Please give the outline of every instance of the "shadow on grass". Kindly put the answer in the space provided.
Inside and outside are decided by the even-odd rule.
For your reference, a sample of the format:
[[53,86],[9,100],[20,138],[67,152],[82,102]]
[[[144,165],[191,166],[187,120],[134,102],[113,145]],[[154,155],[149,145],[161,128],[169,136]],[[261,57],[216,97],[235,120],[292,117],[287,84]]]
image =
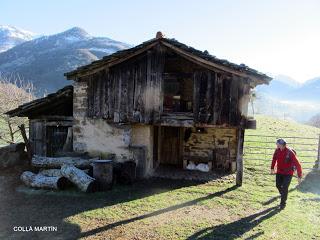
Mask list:
[[217,197],[219,197],[226,193],[236,189],[237,187],[238,186],[233,186],[221,191],[210,194],[204,197],[199,198],[183,203],[168,207],[168,208],[161,209],[147,214],[142,215],[132,218],[120,221],[101,227],[85,232],[80,235],[80,237],[88,237],[97,234],[101,232],[107,231],[121,225],[129,224],[129,223],[155,216],[172,211],[174,211],[181,208],[194,205],[202,201],[208,200]]
[[[272,207],[252,215],[245,217],[233,222],[227,224],[223,224],[213,227],[205,228],[190,236],[187,240],[199,240],[212,239],[231,240],[236,239],[240,237],[244,234],[252,229],[261,223],[265,220],[270,218],[279,213],[279,209],[276,207]],[[248,239],[254,239],[258,237],[264,233],[259,232],[247,238]]]
[[[174,190],[180,188],[187,187],[200,184],[197,182],[150,179],[137,182],[131,186],[117,185],[110,191],[103,193],[85,194],[69,191],[54,192],[52,191],[37,193],[37,190],[30,193],[15,191],[21,184],[19,180],[19,173],[3,176],[0,171],[0,191],[2,196],[0,198],[0,239],[79,239],[81,231],[80,227],[65,220],[67,218],[86,211],[92,210],[142,198],[152,195]],[[53,226],[58,228],[58,232],[17,232],[13,231],[13,226]],[[99,232],[99,228],[91,233]],[[85,235],[92,235],[88,233]]]
[[[280,200],[280,197],[282,196],[279,195],[275,196],[264,202],[261,204],[265,206],[270,204],[278,200]],[[288,192],[289,193],[294,191],[298,188],[297,187],[296,185],[295,187],[290,189]]]
[[299,191],[307,193],[308,192],[320,195],[320,171],[318,170],[314,170],[312,171],[311,171],[306,175],[301,184],[297,188]]

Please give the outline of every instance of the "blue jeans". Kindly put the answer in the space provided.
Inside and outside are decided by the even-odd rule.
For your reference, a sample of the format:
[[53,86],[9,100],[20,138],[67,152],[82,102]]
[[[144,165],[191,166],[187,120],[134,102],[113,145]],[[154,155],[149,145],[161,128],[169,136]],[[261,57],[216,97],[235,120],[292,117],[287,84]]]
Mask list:
[[278,189],[281,196],[281,205],[285,205],[287,199],[289,186],[291,182],[292,176],[293,175],[276,174],[276,186]]

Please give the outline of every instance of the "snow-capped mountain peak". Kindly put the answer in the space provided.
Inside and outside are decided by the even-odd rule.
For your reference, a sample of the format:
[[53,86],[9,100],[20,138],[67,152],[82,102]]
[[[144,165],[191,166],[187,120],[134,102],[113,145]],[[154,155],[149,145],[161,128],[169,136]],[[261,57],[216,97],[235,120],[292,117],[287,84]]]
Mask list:
[[45,92],[53,92],[71,82],[66,81],[63,74],[76,68],[102,58],[103,56],[111,54],[117,51],[125,49],[131,46],[131,45],[105,37],[96,37],[89,34],[84,30],[78,27],[74,27],[63,32],[51,35],[40,37],[20,44],[4,52],[0,53],[0,71],[4,74],[18,73],[24,80],[34,83],[40,96]]
[[0,25],[0,52],[3,52],[17,45],[26,41],[32,40],[35,36],[35,34],[29,31],[25,30],[12,26],[4,25]]
[[66,41],[73,42],[81,41],[91,39],[92,37],[91,35],[87,33],[84,29],[78,27],[74,27],[65,31],[55,35],[57,38],[61,39],[65,39]]

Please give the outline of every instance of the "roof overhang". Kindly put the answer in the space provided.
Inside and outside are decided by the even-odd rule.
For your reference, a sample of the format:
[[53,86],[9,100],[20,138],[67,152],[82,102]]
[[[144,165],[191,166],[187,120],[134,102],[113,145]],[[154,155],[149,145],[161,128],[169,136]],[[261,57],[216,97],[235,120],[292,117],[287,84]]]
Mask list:
[[[107,56],[100,60],[92,62],[91,64],[82,67],[70,72],[64,74],[70,80],[77,80],[81,78],[111,67],[126,61],[136,56],[145,52],[154,47],[158,44],[160,44],[170,49],[182,57],[187,59],[210,70],[227,72],[236,76],[249,79],[256,84],[253,85],[263,84],[267,84],[273,79],[266,75],[248,67],[243,64],[239,65],[223,60],[214,57],[210,55],[206,55],[202,52],[189,47],[174,40],[163,38],[158,39],[153,39],[147,42],[127,50],[120,51],[108,56]],[[196,52],[197,54],[192,53]]]
[[59,90],[55,93],[50,94],[45,97],[31,101],[19,106],[18,107],[7,112],[5,114],[9,116],[10,117],[28,117],[32,112],[37,111],[47,107],[48,106],[53,107],[59,104],[63,104],[66,99],[71,98],[72,98],[73,94],[73,86],[70,85],[63,88]]

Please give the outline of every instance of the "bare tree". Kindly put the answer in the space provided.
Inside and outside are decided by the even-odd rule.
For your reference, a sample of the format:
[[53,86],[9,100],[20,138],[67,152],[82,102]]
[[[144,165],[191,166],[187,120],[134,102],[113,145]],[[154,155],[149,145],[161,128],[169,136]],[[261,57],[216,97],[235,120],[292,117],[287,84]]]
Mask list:
[[33,92],[35,91],[32,84],[24,81],[19,75],[15,75],[5,76],[0,74],[0,139],[8,143],[13,143],[21,139],[21,137],[18,126],[22,124],[27,124],[27,118],[20,118],[16,117],[10,118],[4,113],[15,108],[22,104],[35,99]]

